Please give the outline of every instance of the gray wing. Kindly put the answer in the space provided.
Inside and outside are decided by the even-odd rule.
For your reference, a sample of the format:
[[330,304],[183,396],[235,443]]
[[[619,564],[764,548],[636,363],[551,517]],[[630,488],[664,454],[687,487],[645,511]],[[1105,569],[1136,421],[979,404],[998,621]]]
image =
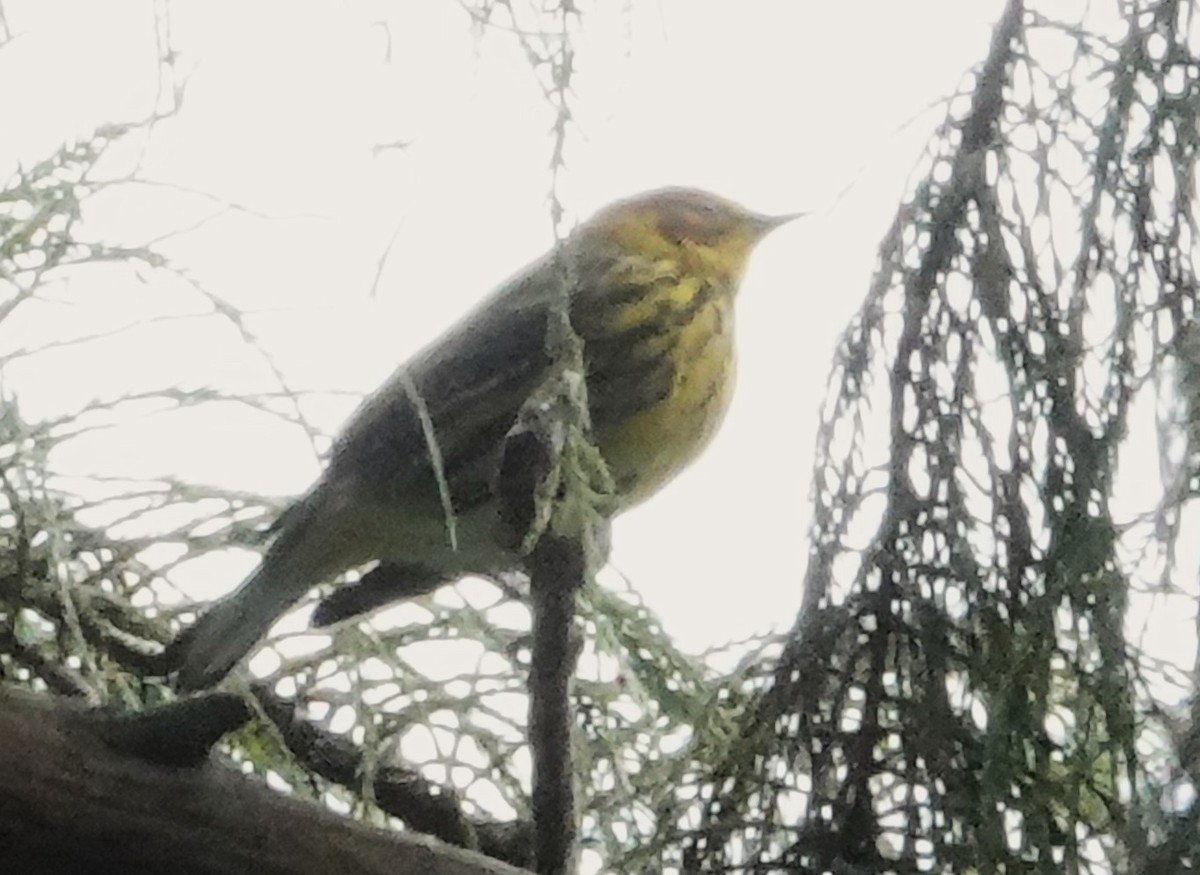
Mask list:
[[[355,413],[334,446],[325,480],[352,477],[382,501],[440,500],[430,442],[433,438],[455,510],[460,513],[487,499],[503,441],[522,405],[551,364],[545,349],[548,303],[556,288],[556,275],[549,261],[541,261],[517,276],[394,374]],[[429,418],[423,422],[421,406]]]
[[[383,502],[442,501],[430,443],[433,439],[455,512],[461,513],[489,499],[504,439],[515,422],[520,408],[546,374],[551,361],[546,349],[548,314],[553,297],[561,291],[562,273],[549,255],[517,275],[394,374],[354,414],[335,445],[324,480],[352,479]],[[586,257],[577,256],[572,268],[572,321],[584,340],[590,405],[598,436],[602,439],[608,426],[665,394],[673,380],[673,362],[664,351],[646,352],[653,347],[639,342],[639,332],[650,334],[663,329],[658,320],[616,332],[607,316],[608,296],[645,294],[644,287],[603,288],[598,280],[614,265],[614,254],[592,240]],[[421,406],[429,418],[423,423]]]

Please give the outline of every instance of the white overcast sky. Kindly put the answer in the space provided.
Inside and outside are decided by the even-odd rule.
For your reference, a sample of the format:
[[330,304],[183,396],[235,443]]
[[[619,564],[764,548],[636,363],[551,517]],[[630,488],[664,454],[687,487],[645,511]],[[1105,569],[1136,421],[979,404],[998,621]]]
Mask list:
[[[696,650],[790,623],[799,604],[807,533],[809,473],[816,420],[835,340],[866,291],[877,244],[904,189],[906,175],[944,110],[932,105],[964,84],[963,74],[985,54],[1000,0],[860,0],[851,4],[804,0],[643,0],[599,5],[582,18],[562,197],[574,216],[641,189],[676,183],[708,188],[760,210],[811,212],[761,246],[739,300],[740,386],[724,431],[700,461],[659,496],[619,520],[613,559],[685,647]],[[550,110],[519,46],[502,30],[473,31],[461,7],[450,0],[402,2],[180,2],[168,4],[171,41],[190,77],[182,113],[161,125],[143,153],[143,176],[243,205],[258,214],[227,213],[158,247],[209,291],[250,313],[249,324],[294,387],[367,391],[489,289],[549,246]],[[2,5],[15,39],[0,51],[0,173],[102,123],[143,117],[155,101],[155,21],[153,4],[8,0]],[[264,362],[221,320],[199,316],[141,325],[113,339],[26,359],[6,370],[5,390],[18,395],[28,418],[73,410],[89,399],[172,385],[272,389]],[[73,445],[58,461],[78,473],[182,476],[278,495],[299,493],[319,469],[304,435],[243,410],[156,419]],[[17,325],[0,326],[0,351],[173,314],[206,313],[201,296],[179,282],[132,283],[127,272],[61,288]],[[116,242],[141,244],[212,213],[214,203],[172,188],[106,195],[95,203],[95,229]],[[223,590],[239,582],[237,569],[204,567],[194,575]],[[349,401],[307,411],[329,431],[349,412]],[[394,233],[396,240],[372,298],[376,262]],[[373,145],[400,140],[408,147],[376,154]]]

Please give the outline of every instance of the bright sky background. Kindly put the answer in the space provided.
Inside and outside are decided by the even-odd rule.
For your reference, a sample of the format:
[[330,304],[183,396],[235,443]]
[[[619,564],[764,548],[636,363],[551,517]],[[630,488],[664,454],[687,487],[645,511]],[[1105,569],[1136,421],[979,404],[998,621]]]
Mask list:
[[[760,247],[739,301],[740,387],[724,430],[702,459],[663,493],[617,522],[613,559],[685,648],[697,650],[791,623],[800,602],[815,417],[837,336],[865,294],[878,243],[904,190],[905,176],[944,111],[932,105],[964,84],[964,71],[984,57],[1000,0],[861,0],[852,4],[801,0],[661,0],[584,6],[562,197],[576,217],[634,191],[673,183],[705,187],[763,211],[811,211]],[[506,31],[472,29],[464,9],[449,0],[411,0],[405,3],[170,3],[170,39],[190,77],[183,110],[142,143],[143,176],[174,186],[105,194],[93,204],[96,232],[111,241],[138,245],[211,216],[220,205],[185,188],[244,205],[157,245],[208,291],[251,313],[248,324],[294,387],[368,391],[491,288],[553,243],[547,206],[552,113],[522,52]],[[6,391],[18,394],[26,418],[69,412],[90,399],[167,386],[273,390],[270,371],[195,290],[179,282],[130,283],[128,273],[114,271],[110,280],[55,289],[56,304],[29,310],[21,324],[0,327],[0,352],[125,325],[135,326],[114,338],[34,356],[7,369]],[[16,39],[0,51],[0,173],[100,124],[146,116],[157,96],[153,4],[6,0],[2,7]],[[307,438],[265,416],[241,409],[152,418],[76,443],[57,461],[81,473],[176,475],[271,494],[299,494],[320,470]],[[346,400],[305,410],[331,433],[353,405]],[[241,568],[197,569],[193,577],[223,591],[239,582]],[[394,234],[396,239],[371,296],[378,261]],[[371,147],[400,140],[409,146],[377,153]]]

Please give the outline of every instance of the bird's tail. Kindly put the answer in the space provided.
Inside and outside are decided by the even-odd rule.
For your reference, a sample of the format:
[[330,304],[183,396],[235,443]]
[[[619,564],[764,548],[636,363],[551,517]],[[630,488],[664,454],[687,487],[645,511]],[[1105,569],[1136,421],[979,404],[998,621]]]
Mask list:
[[184,691],[205,689],[216,685],[265,635],[275,620],[307,591],[307,582],[298,592],[294,582],[276,579],[273,563],[264,562],[261,567],[232,594],[212,606],[171,644],[167,656],[167,665],[178,668],[178,688]]
[[365,559],[357,539],[351,533],[356,520],[344,512],[344,506],[355,507],[354,503],[337,500],[340,495],[317,489],[286,513],[280,531],[266,553],[259,568],[232,594],[215,604],[169,646],[163,662],[167,671],[178,670],[178,688],[189,692],[214,686],[263,638],[276,619],[302,597],[311,586]]

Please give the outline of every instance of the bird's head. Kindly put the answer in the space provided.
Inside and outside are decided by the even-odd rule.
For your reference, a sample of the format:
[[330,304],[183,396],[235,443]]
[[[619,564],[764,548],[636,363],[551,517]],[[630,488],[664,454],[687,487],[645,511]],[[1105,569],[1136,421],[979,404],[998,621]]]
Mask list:
[[741,278],[753,247],[772,230],[802,214],[771,216],[753,212],[732,201],[701,190],[686,188],[666,188],[636,195],[608,206],[580,227],[579,232],[606,237],[623,252],[636,253],[656,259],[681,261],[685,270],[702,275],[715,275],[735,286]]

